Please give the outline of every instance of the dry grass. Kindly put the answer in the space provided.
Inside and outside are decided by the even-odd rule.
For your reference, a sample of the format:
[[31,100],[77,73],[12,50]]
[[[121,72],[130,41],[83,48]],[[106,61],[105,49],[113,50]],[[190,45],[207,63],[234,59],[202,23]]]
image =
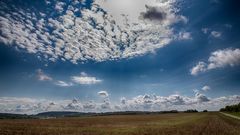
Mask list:
[[171,114],[149,115],[138,115],[116,116],[106,116],[88,117],[70,118],[54,119],[38,120],[34,119],[22,120],[0,120],[0,135],[240,135],[240,121],[233,119],[218,113],[180,113],[176,114]]

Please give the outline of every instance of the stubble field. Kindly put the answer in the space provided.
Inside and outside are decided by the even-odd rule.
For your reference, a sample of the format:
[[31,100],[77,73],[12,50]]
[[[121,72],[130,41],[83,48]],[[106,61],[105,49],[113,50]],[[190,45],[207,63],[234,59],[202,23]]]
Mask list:
[[236,119],[231,118],[217,112],[212,113],[208,112],[209,113],[181,113],[171,114],[137,115],[120,115],[104,116],[82,117],[67,118],[47,119],[30,119],[8,120],[0,120],[0,135],[240,135],[240,121]]

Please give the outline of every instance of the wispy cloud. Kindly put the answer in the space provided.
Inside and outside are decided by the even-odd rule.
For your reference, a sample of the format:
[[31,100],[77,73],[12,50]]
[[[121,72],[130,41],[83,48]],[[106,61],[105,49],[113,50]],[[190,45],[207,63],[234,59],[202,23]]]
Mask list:
[[98,79],[95,77],[89,76],[84,72],[82,72],[80,76],[72,76],[71,79],[74,83],[86,85],[97,84],[97,83],[101,83],[103,80]]
[[220,38],[222,34],[221,32],[216,31],[212,31],[211,33],[211,37],[212,36],[215,38]]
[[41,69],[38,69],[37,72],[37,77],[39,81],[52,81],[53,79],[49,76],[44,73]]
[[37,75],[36,75],[38,80],[41,81],[50,81],[55,85],[59,86],[60,87],[70,87],[75,85],[76,84],[88,85],[100,83],[104,80],[97,79],[96,77],[90,76],[86,73],[85,72],[81,72],[79,76],[72,76],[70,77],[71,81],[69,82],[68,82],[61,80],[54,79],[48,75],[44,73],[42,69],[38,69],[37,71]]
[[[216,38],[220,38],[222,36],[222,32],[213,30],[210,28],[202,28],[201,31],[205,34],[210,35],[210,37]],[[231,27],[231,25],[228,25],[224,27],[229,27],[227,26]]]
[[109,95],[107,91],[99,91],[98,94],[99,95],[103,97],[108,97]]
[[192,37],[190,32],[180,32],[178,38],[180,40],[188,40],[192,39]]
[[69,82],[71,83],[68,83],[64,81],[58,81],[54,83],[56,84],[55,85],[62,87],[68,87],[73,86],[73,83]]

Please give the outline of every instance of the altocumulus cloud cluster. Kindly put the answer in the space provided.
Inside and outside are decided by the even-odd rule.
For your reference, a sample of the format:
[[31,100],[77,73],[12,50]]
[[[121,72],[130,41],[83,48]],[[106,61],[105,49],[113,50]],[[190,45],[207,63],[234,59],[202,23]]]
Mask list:
[[[168,44],[172,41],[178,39],[182,39],[174,30],[171,26],[177,23],[187,23],[187,18],[178,14],[178,10],[176,0],[166,0],[162,1],[148,0],[124,0],[120,2],[116,0],[109,1],[103,0],[96,0],[89,4],[85,0],[61,1],[54,1],[46,0],[41,2],[31,1],[33,2],[21,1],[17,4],[12,1],[4,0],[0,2],[0,27],[1,25],[0,41],[6,45],[14,46],[18,49],[29,53],[33,53],[48,60],[55,61],[58,59],[65,61],[67,60],[76,63],[88,60],[101,61],[126,58],[142,55],[151,52]],[[184,39],[189,38],[189,33],[184,34],[183,31]],[[28,6],[26,7],[27,4],[33,4]]]
[[226,105],[235,104],[240,101],[240,96],[236,95],[230,96],[226,96],[215,98],[210,98],[196,91],[194,96],[190,97],[178,95],[162,96],[156,95],[154,94],[150,95],[144,94],[146,95],[141,95],[128,99],[124,97],[120,98],[118,103],[112,103],[110,99],[111,98],[107,91],[100,91],[97,93],[99,96],[99,101],[90,100],[88,101],[82,101],[76,98],[69,100],[50,100],[42,99],[22,98],[4,97],[0,97],[0,108],[1,112],[8,113],[24,113],[31,114],[48,111],[71,111],[92,112],[96,112],[119,111],[163,111],[168,110],[177,109],[181,111],[187,109],[193,109],[204,110],[202,109],[217,110]]

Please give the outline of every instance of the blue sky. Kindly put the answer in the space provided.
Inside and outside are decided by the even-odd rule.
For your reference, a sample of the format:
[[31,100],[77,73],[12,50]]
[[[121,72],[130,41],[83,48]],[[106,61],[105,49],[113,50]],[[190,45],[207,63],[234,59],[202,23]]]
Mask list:
[[0,112],[29,113],[36,113],[46,111],[64,110],[77,111],[97,111],[154,110],[187,109],[191,108],[217,110],[225,105],[232,104],[240,102],[240,49],[239,40],[240,30],[239,26],[240,16],[237,0],[197,0],[185,1],[167,0],[163,1],[147,0],[127,0],[119,1],[115,0],[109,1],[100,0],[92,1],[85,0],[73,1],[68,0],[58,1],[2,0],[0,10],[0,100]]

